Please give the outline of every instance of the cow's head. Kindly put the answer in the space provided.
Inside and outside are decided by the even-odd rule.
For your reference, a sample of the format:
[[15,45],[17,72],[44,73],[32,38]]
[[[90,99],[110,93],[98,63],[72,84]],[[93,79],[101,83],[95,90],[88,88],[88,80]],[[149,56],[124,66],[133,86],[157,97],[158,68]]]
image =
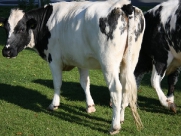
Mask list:
[[32,18],[28,19],[23,11],[21,10],[15,9],[17,10],[11,10],[11,12],[9,18],[5,19],[6,18],[0,18],[0,26],[4,28],[6,31],[7,35],[7,39],[6,44],[2,51],[3,56],[5,57],[12,58],[17,56],[18,54],[18,53],[31,44],[33,36],[32,35],[32,28],[33,30],[36,26],[36,21],[33,19]]

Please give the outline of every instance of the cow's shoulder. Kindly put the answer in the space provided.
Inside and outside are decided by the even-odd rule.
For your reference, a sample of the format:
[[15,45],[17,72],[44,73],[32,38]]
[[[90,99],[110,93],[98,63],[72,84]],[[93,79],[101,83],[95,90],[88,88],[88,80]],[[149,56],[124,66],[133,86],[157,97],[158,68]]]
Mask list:
[[33,34],[35,38],[34,37],[35,44],[34,48],[35,47],[39,54],[43,59],[47,59],[47,57],[48,57],[46,53],[45,53],[48,48],[49,40],[51,36],[51,33],[47,25],[48,21],[50,17],[51,15],[52,17],[53,9],[54,7],[51,5],[46,5],[46,6],[36,9],[31,10],[25,13],[26,18],[27,20],[33,18],[36,22],[36,29],[33,30]]

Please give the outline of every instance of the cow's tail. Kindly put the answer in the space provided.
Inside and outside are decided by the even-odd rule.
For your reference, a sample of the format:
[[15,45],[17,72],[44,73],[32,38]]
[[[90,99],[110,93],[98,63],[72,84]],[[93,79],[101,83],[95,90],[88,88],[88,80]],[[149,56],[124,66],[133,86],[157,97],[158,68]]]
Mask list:
[[127,95],[128,101],[130,105],[133,116],[135,120],[136,125],[139,130],[143,128],[143,125],[137,110],[137,87],[135,78],[134,73],[134,69],[135,69],[133,65],[132,64],[132,57],[134,52],[133,47],[134,45],[135,47],[135,18],[133,6],[130,4],[122,6],[122,9],[126,14],[128,18],[128,33],[127,44],[127,48],[124,55],[124,61],[126,62],[124,70],[124,73],[126,77],[125,90],[124,90]]

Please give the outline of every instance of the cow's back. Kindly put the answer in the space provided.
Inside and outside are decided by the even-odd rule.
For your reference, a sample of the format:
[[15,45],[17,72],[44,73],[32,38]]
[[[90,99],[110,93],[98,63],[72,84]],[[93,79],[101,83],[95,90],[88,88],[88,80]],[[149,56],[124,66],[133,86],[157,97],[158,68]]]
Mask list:
[[[117,18],[116,23],[111,21],[111,25],[115,25],[115,30],[112,30],[112,35],[114,35],[114,38],[109,38],[108,32],[101,32],[100,19],[102,18],[104,22],[104,26],[108,24],[108,17],[115,8],[119,6],[119,12],[112,15],[116,17],[116,14],[125,14],[120,8],[124,5],[116,4],[114,5],[111,1],[106,2],[96,2],[96,4],[91,2],[73,2],[69,3],[65,2],[57,4],[53,4],[53,12],[47,24],[51,33],[51,37],[49,40],[49,46],[51,46],[51,50],[57,51],[57,50],[61,51],[58,57],[64,58],[63,59],[64,64],[69,65],[74,65],[80,67],[85,66],[83,67],[96,68],[100,68],[98,61],[101,59],[100,56],[101,53],[105,52],[105,50],[112,48],[112,50],[118,52],[115,54],[121,54],[126,44],[127,30],[121,36],[119,28],[122,24],[123,20]],[[111,31],[112,27],[107,27],[104,31]],[[127,23],[125,19],[125,26],[127,26]],[[118,45],[119,42],[119,47]]]

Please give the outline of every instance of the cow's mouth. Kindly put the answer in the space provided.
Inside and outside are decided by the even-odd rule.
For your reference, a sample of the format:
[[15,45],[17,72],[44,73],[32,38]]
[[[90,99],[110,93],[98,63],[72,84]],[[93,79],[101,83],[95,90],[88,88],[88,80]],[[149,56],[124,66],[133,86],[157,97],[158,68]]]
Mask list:
[[17,51],[12,48],[8,48],[4,47],[2,51],[2,55],[7,58],[15,58],[17,55]]
[[17,56],[13,57],[5,57],[8,59],[15,59],[16,57]]

